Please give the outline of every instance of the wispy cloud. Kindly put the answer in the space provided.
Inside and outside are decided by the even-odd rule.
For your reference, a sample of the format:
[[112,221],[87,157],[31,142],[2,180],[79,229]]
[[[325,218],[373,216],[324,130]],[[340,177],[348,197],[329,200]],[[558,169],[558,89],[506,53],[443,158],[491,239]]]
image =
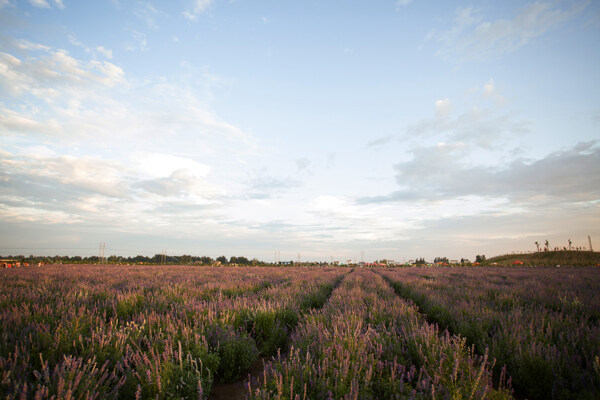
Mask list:
[[413,0],[397,0],[396,4],[396,8],[399,9],[408,5],[411,3],[412,3]]
[[71,96],[76,88],[82,88],[96,85],[111,87],[124,80],[124,73],[121,68],[109,62],[92,60],[82,61],[71,56],[66,50],[49,48],[44,46],[39,46],[29,43],[18,42],[19,47],[23,50],[43,51],[39,57],[29,57],[21,58],[9,53],[0,53],[0,86],[13,96],[19,97],[24,95],[33,96],[44,102],[51,102],[61,94],[58,90],[67,90]]
[[84,44],[80,41],[73,35],[69,35],[68,38],[70,43],[75,46],[84,49],[85,52],[92,55],[95,59],[99,55],[108,59],[112,59],[112,50],[108,49],[103,46],[90,47]]
[[184,11],[183,14],[185,18],[193,22],[197,20],[198,16],[208,10],[215,2],[215,0],[193,0],[191,7]]
[[158,29],[158,25],[156,21],[157,17],[161,15],[161,13],[152,3],[148,2],[138,2],[133,10],[133,15],[145,22],[148,27],[155,30]]
[[50,8],[50,4],[45,0],[29,0],[30,4],[36,7],[41,8]]
[[[40,8],[51,8],[51,6],[47,0],[29,0],[29,3],[34,6]],[[57,8],[61,9],[65,8],[63,1],[64,0],[53,0],[54,4]]]
[[435,102],[436,116],[439,117],[444,117],[448,115],[452,110],[453,107],[451,101],[447,98],[445,99],[438,100]]
[[147,35],[141,32],[133,30],[132,35],[132,40],[125,43],[124,48],[129,51],[148,51],[147,39]]
[[[506,103],[505,99],[497,90],[494,80],[490,79],[482,87],[477,95],[469,99],[470,105],[460,108],[456,106],[453,101],[448,98],[440,99],[433,102],[434,112],[432,116],[407,125],[403,133],[396,135],[387,135],[370,141],[366,146],[374,148],[387,144],[395,140],[408,141],[419,141],[436,138],[440,141],[447,142],[467,143],[470,147],[479,147],[487,149],[496,148],[508,139],[529,133],[529,122],[517,119],[518,114],[505,109]],[[491,104],[489,100],[494,100]]]
[[483,10],[470,7],[457,9],[452,27],[448,31],[431,35],[438,40],[442,47],[436,53],[444,59],[471,60],[482,60],[512,52],[550,31],[555,29],[565,22],[583,11],[589,4],[590,0],[583,0],[563,6],[564,2],[550,2],[540,1],[526,5],[515,15],[510,19],[487,20],[483,15]]

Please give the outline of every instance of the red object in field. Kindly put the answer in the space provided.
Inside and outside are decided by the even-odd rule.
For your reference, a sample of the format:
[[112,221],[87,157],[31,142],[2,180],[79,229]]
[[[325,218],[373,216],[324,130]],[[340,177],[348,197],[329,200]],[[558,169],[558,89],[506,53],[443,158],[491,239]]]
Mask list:
[[514,265],[523,265],[523,262],[521,261],[517,261],[519,260],[515,261],[511,264]]

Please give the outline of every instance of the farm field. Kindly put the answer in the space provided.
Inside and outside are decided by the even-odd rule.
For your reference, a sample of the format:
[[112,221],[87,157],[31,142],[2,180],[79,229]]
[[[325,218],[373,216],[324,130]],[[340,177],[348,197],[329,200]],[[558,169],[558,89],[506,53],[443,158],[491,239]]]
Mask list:
[[392,284],[398,294],[415,302],[431,322],[462,336],[480,353],[488,349],[490,356],[496,359],[496,369],[506,364],[515,389],[530,399],[600,399],[600,268],[487,268],[399,269],[382,271],[382,275]]
[[[252,399],[426,399],[597,398],[600,391],[600,269],[455,268],[351,269],[346,268],[142,266],[53,265],[48,267],[0,270],[0,398],[5,399],[104,399],[181,399],[211,398],[218,387],[231,382],[244,382],[240,396]],[[265,369],[248,380],[248,373],[262,360]]]

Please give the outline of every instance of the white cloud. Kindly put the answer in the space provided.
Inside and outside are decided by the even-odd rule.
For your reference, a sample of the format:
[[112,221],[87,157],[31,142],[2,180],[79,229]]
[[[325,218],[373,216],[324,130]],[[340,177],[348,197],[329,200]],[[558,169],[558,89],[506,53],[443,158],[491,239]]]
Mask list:
[[494,81],[495,80],[491,79],[483,86],[483,93],[485,97],[490,97],[494,95],[495,93]]
[[[139,85],[127,81],[123,70],[115,64],[72,57],[67,52],[24,42],[15,42],[20,50],[14,54],[0,53],[0,89],[8,95],[7,102],[0,105],[0,135],[3,145],[0,155],[0,214],[7,217],[22,214],[24,218],[57,222],[62,217],[89,225],[101,218],[124,230],[122,221],[137,221],[134,228],[144,232],[151,221],[173,225],[172,215],[187,217],[186,224],[203,222],[207,215],[216,215],[221,200],[237,195],[223,189],[235,181],[230,163],[238,166],[256,147],[251,136],[223,120],[208,107],[195,88],[167,83],[164,79],[148,80]],[[215,85],[215,76],[199,74],[200,79],[208,80],[208,85]],[[38,209],[35,217],[22,207]],[[92,200],[94,205],[86,208],[81,205]]]
[[70,43],[75,46],[82,48],[87,53],[93,55],[95,59],[99,55],[107,58],[112,59],[112,50],[107,49],[103,46],[97,46],[94,48],[88,46],[84,44],[80,41],[73,35],[69,35],[68,38]]
[[133,41],[125,42],[124,48],[128,51],[148,51],[147,41],[147,37],[144,33],[137,31],[132,31],[132,37]]
[[180,157],[168,154],[141,152],[136,152],[131,155],[130,159],[134,167],[138,169],[143,176],[147,176],[151,178],[160,178],[170,176],[177,171],[185,170],[191,175],[195,177],[205,177],[210,171],[210,167],[188,158]]
[[448,115],[452,110],[452,104],[448,98],[444,99],[443,99],[435,101],[436,116],[440,117],[444,117]]
[[462,112],[454,117],[448,116],[453,104],[440,99],[436,103],[436,112],[435,117],[425,119],[408,127],[405,135],[402,136],[403,140],[410,139],[421,141],[426,138],[435,138],[446,141],[466,143],[471,146],[489,149],[503,145],[507,138],[514,138],[529,132],[528,122],[516,120],[510,113],[501,113],[495,108],[481,108],[474,106],[470,109]]
[[40,8],[50,8],[50,4],[45,0],[29,0],[29,3],[34,6]]
[[[39,47],[35,49],[45,52],[39,57],[28,57],[20,59],[11,54],[5,53],[0,53],[0,86],[13,96],[33,96],[44,102],[50,102],[65,91],[72,95],[75,91],[88,90],[94,86],[112,87],[124,81],[124,72],[120,67],[108,62],[91,61],[83,62],[72,57],[64,50],[55,50]],[[23,47],[31,48],[32,46],[27,45]]]
[[12,134],[21,134],[26,133],[31,134],[42,133],[46,134],[51,133],[56,133],[60,128],[58,123],[54,120],[50,120],[40,121],[33,115],[22,114],[6,108],[0,108],[0,126],[3,130],[5,135]]
[[296,165],[297,169],[297,172],[301,172],[306,170],[310,165],[310,160],[307,158],[300,158],[295,160]]
[[0,220],[11,221],[57,224],[57,223],[74,224],[81,222],[81,219],[76,215],[71,214],[58,210],[42,210],[34,207],[14,206],[8,207],[0,205]]
[[196,21],[199,15],[203,13],[214,4],[215,0],[193,0],[192,7],[187,10],[183,12],[185,18],[191,21]]
[[413,2],[411,1],[413,0],[397,0],[396,5],[397,8],[400,8],[408,5]]
[[25,39],[17,39],[19,40],[14,40],[12,44],[19,49],[24,50],[30,50],[49,51],[51,47],[37,43],[33,43]]
[[112,50],[104,48],[103,46],[97,46],[96,49],[97,52],[110,59],[112,59],[113,55],[112,54]]
[[556,28],[566,21],[579,13],[589,5],[589,0],[575,2],[571,8],[560,8],[560,2],[549,2],[539,1],[525,6],[511,19],[485,20],[480,10],[476,10],[472,8],[457,8],[453,26],[448,30],[436,36],[442,45],[437,54],[444,58],[456,58],[464,60],[481,59],[492,57],[512,52],[540,36]]
[[162,13],[156,9],[151,3],[147,2],[138,2],[132,13],[138,18],[144,21],[149,28],[154,29],[158,29],[158,25],[156,22],[156,18]]
[[0,0],[0,9],[4,8],[6,6],[11,4],[9,0]]
[[[51,8],[51,6],[47,0],[29,0],[29,3],[34,6],[40,8]],[[55,6],[60,9],[64,9],[65,7],[63,1],[64,0],[53,0]],[[4,0],[0,2],[0,7],[1,9],[3,5],[9,4],[7,3],[9,2]]]
[[547,202],[565,204],[597,201],[600,195],[600,170],[594,166],[600,165],[600,149],[595,142],[578,144],[571,148],[551,153],[541,159],[533,160],[516,159],[493,166],[470,165],[468,149],[460,144],[440,144],[430,147],[420,147],[413,150],[413,159],[395,165],[397,173],[396,179],[401,189],[387,196],[362,199],[364,202],[411,201],[418,199],[428,199],[433,201],[470,196],[476,196],[510,200],[514,206],[520,205],[528,208],[543,207]]

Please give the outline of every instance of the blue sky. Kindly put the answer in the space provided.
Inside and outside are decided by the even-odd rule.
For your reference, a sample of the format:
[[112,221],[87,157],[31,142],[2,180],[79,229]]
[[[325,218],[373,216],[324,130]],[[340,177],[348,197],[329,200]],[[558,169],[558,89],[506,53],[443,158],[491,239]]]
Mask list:
[[272,261],[277,251],[285,259],[328,260],[366,259],[463,258],[535,249],[534,241],[550,240],[551,246],[587,246],[587,236],[600,239],[600,4],[592,1],[353,1],[266,1],[230,0],[134,1],[0,0],[0,254],[96,254],[99,242],[106,242],[107,252],[123,255],[152,254],[240,255]]

